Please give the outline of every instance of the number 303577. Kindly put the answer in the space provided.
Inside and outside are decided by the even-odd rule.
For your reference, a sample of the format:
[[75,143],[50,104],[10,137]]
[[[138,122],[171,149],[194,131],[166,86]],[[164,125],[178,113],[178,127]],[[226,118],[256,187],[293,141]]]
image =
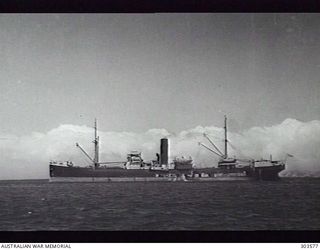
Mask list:
[[301,248],[306,248],[311,249],[318,248],[318,244],[314,244],[308,243],[310,244],[301,244]]

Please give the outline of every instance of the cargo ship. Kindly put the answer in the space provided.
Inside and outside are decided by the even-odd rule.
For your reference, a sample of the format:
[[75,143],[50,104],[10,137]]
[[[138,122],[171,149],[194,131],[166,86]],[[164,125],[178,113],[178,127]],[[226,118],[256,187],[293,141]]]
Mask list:
[[223,154],[219,149],[210,139],[206,134],[205,136],[210,142],[214,149],[211,148],[202,143],[198,143],[219,157],[219,161],[217,166],[202,168],[195,166],[192,158],[177,157],[171,162],[169,162],[169,154],[168,149],[169,143],[168,138],[164,138],[160,139],[160,154],[157,152],[157,159],[147,162],[142,159],[141,152],[133,151],[127,154],[127,161],[123,162],[99,162],[99,137],[97,133],[97,122],[95,119],[94,130],[94,157],[91,157],[77,142],[76,145],[90,161],[91,165],[84,167],[76,166],[70,161],[62,162],[50,161],[49,166],[50,182],[115,182],[138,181],[189,181],[193,182],[210,181],[239,180],[275,180],[279,179],[279,172],[285,169],[285,161],[261,160],[252,160],[254,159],[245,160],[228,157],[227,122],[226,116],[224,125],[225,135],[224,144],[225,148]]

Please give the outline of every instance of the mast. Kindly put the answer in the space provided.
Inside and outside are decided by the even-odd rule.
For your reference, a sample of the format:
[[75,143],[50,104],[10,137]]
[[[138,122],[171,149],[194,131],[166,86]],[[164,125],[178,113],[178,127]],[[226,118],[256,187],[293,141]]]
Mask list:
[[97,121],[95,118],[94,129],[94,142],[93,140],[94,146],[94,155],[92,159],[89,154],[77,143],[76,144],[77,147],[86,155],[89,160],[93,162],[93,170],[98,168],[100,164],[99,161],[99,136],[97,134]]
[[97,120],[95,117],[94,130],[94,138],[95,138],[93,142],[94,144],[94,167],[95,169],[99,167],[99,136],[97,134]]
[[203,134],[206,138],[211,144],[217,152],[210,148],[204,144],[200,142],[199,143],[200,146],[202,146],[210,151],[215,154],[224,159],[227,159],[228,157],[228,151],[227,146],[228,142],[227,135],[227,117],[225,114],[224,119],[224,138],[224,155],[219,149],[210,139],[205,133]]
[[225,145],[224,145],[225,147],[224,157],[226,160],[228,156],[227,147],[227,116],[225,115],[224,125],[225,135],[225,141],[224,139]]

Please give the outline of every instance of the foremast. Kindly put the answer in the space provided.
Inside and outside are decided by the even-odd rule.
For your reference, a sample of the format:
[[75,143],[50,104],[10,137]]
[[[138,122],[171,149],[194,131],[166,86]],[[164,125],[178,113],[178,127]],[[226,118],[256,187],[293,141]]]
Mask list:
[[95,169],[99,167],[99,137],[97,131],[97,120],[95,117],[94,130],[94,138],[95,138],[93,142],[94,144],[94,160],[93,158],[94,163],[94,167]]
[[224,142],[224,157],[222,158],[226,159],[228,158],[228,154],[227,149],[228,151],[227,146],[228,141],[227,138],[227,117],[225,114],[224,118],[225,116],[224,123],[224,131],[225,129],[224,133],[225,137]]
[[86,156],[93,164],[93,169],[95,169],[99,168],[100,165],[99,160],[99,138],[97,130],[97,119],[95,119],[94,126],[94,141],[93,139],[94,147],[94,156],[92,159],[90,156],[77,142],[76,145]]

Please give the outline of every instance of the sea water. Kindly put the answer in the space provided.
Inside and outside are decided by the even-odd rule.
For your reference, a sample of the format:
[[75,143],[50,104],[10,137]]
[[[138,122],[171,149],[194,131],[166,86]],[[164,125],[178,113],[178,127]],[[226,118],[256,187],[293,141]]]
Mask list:
[[320,178],[283,178],[279,181],[237,181],[194,183],[182,182],[169,182],[97,183],[51,183],[47,181],[0,181],[0,231],[33,230],[131,230],[314,230],[320,230]]

